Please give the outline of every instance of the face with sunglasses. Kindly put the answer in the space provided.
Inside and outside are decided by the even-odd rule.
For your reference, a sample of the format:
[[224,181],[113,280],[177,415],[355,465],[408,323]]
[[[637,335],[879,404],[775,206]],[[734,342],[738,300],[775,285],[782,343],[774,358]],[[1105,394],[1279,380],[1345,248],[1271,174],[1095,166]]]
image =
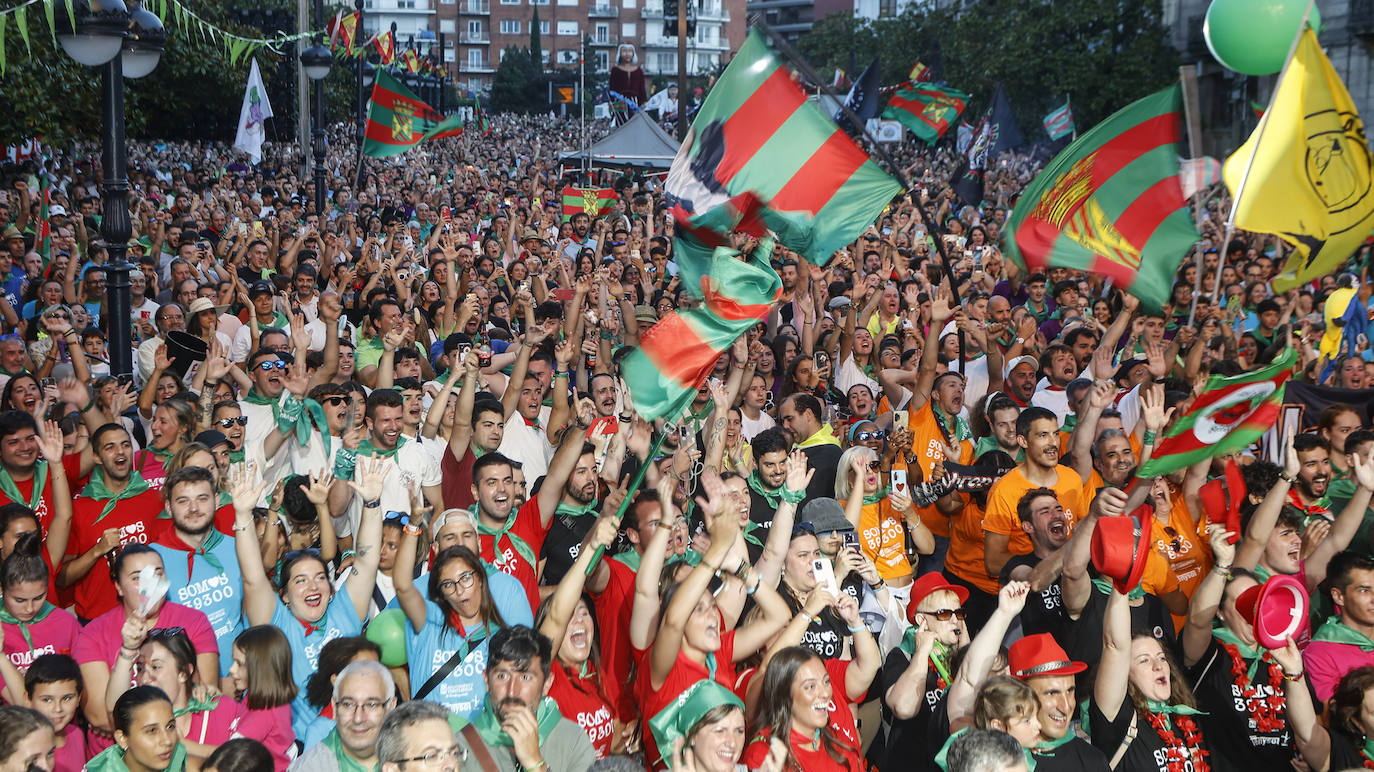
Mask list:
[[884,430],[880,429],[872,421],[861,421],[851,430],[853,445],[866,447],[881,455],[887,434]]
[[229,440],[233,450],[238,450],[242,447],[245,429],[248,419],[242,415],[240,407],[236,404],[231,403],[222,406],[215,410],[214,417],[214,427],[223,433]]
[[272,354],[256,357],[249,368],[249,376],[253,383],[256,391],[266,397],[274,399],[280,396],[284,387],[284,378],[286,374],[287,363],[276,355]]
[[964,622],[965,613],[956,594],[948,590],[939,590],[925,597],[918,606],[918,610],[913,614],[913,620],[919,630],[929,630],[938,642],[946,646],[955,646],[970,639]]

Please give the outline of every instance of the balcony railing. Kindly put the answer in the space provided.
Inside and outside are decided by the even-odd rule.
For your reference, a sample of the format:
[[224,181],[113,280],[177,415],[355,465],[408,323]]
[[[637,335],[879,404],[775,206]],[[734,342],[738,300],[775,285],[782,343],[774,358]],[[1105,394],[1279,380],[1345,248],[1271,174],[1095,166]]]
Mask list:
[[465,31],[462,35],[461,42],[468,44],[486,44],[490,42],[489,34],[485,31],[476,33],[469,31]]
[[466,0],[460,7],[460,12],[466,14],[485,15],[490,13],[490,6],[488,0]]
[[491,73],[496,70],[489,61],[475,63],[468,61],[464,61],[459,64],[459,73]]
[[612,18],[617,16],[617,9],[608,5],[596,5],[588,9],[588,16],[594,18]]

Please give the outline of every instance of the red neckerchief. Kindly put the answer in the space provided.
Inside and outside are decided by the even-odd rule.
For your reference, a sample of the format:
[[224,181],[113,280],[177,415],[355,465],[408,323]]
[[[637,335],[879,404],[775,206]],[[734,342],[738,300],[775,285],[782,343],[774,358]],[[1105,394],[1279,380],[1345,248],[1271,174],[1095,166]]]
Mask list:
[[1288,493],[1289,503],[1296,508],[1302,511],[1307,517],[1320,516],[1329,519],[1331,512],[1326,508],[1319,504],[1307,505],[1304,504],[1298,491],[1295,487],[1290,487]]
[[334,710],[332,701],[328,702],[320,713],[320,716],[327,719],[332,720],[334,719]]
[[323,627],[312,624],[296,617],[296,621],[305,629],[305,635],[307,638],[316,632],[324,629]]
[[[194,558],[197,554],[204,555],[204,548],[193,548],[178,536],[174,527],[167,527],[154,543],[187,553],[187,578],[191,577],[194,565]],[[308,636],[310,631],[306,630]]]
[[1028,406],[1029,402],[1024,402],[1017,398],[1014,394],[1009,391],[1001,392],[1011,399],[1016,405],[1023,409]]
[[542,429],[539,422],[537,418],[533,420],[526,419],[522,415],[521,417],[527,427],[538,429]]

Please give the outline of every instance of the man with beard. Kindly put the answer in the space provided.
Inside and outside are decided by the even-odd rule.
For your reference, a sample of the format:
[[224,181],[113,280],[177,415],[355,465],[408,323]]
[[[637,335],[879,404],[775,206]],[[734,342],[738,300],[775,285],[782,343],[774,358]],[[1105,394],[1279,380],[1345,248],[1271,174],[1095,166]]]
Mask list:
[[[354,465],[359,457],[390,458],[380,496],[382,512],[398,512],[408,515],[419,515],[412,511],[412,491],[422,494],[424,502],[437,511],[443,511],[440,466],[427,451],[404,436],[404,401],[399,392],[392,389],[378,389],[368,396],[365,412],[367,435],[355,452],[345,450],[337,455],[333,473],[341,480],[351,479]],[[351,533],[358,533],[364,503],[351,486],[338,482],[331,489],[331,511],[340,511],[346,501]]]
[[477,352],[469,350],[468,355],[458,366],[464,368],[462,388],[458,396],[453,426],[448,439],[448,452],[444,454],[440,462],[443,500],[451,508],[466,508],[476,501],[471,491],[473,465],[478,458],[496,451],[502,442],[507,411],[502,403],[490,398],[476,399],[479,365]]
[[[488,692],[483,709],[472,722],[498,772],[518,772],[543,768],[548,772],[585,772],[595,762],[595,751],[587,734],[579,725],[560,715],[558,705],[547,695],[552,663],[552,646],[546,637],[524,625],[501,629],[491,637],[485,678]],[[464,732],[459,744],[470,741],[470,733]]]
[[1303,513],[1309,522],[1314,516],[1332,520],[1327,490],[1331,477],[1330,445],[1316,434],[1299,434],[1293,438],[1293,447],[1296,451],[1299,463],[1299,470],[1296,476],[1296,485],[1290,489],[1288,503]]
[[1073,732],[1072,721],[1077,710],[1075,675],[1088,669],[1086,663],[1073,661],[1051,635],[1042,633],[1026,636],[1013,643],[1008,651],[1008,671],[1011,676],[1027,683],[1037,695],[1040,734],[1036,745],[1028,749],[1039,772],[1107,772],[1111,769],[1104,753]]
[[[214,528],[218,497],[214,477],[208,469],[188,465],[167,478],[161,491],[167,512],[171,515],[171,525],[162,529],[152,548],[162,555],[166,578],[169,582],[168,599],[199,610],[206,615],[219,643],[221,678],[227,677],[233,661],[233,642],[242,628],[242,594],[238,589],[242,583],[234,540]],[[232,687],[232,683],[225,683],[225,691]]]
[[1028,355],[1021,355],[1011,361],[1005,371],[1004,386],[1004,393],[1013,399],[1018,406],[1023,408],[1029,405],[1036,392],[1037,375],[1039,366],[1035,357]]
[[616,415],[619,396],[615,377],[608,373],[598,372],[591,377],[589,385],[598,417],[608,417]]
[[336,677],[330,706],[335,726],[322,741],[306,749],[294,766],[296,772],[346,772],[373,769],[377,762],[376,749],[381,726],[385,717],[396,705],[396,687],[390,671],[381,663],[371,659],[357,659],[344,667]]
[[1075,360],[1078,373],[1087,370],[1090,365],[1098,343],[1098,335],[1089,328],[1080,326],[1072,329],[1064,335],[1064,344],[1068,346]]
[[58,587],[73,588],[76,612],[82,619],[93,619],[115,607],[119,602],[107,560],[122,546],[129,543],[149,543],[153,541],[163,503],[161,496],[152,490],[133,467],[134,452],[131,436],[121,423],[108,423],[99,427],[90,438],[95,465],[88,484],[73,502],[73,523],[65,562],[57,578]]
[[1086,513],[1082,477],[1072,469],[1059,465],[1058,428],[1061,422],[1050,410],[1040,407],[1031,407],[1021,412],[1017,420],[1017,442],[1025,452],[1025,461],[993,484],[989,492],[987,512],[984,521],[984,558],[989,575],[998,576],[1011,556],[1031,553],[1032,547],[1029,538],[1021,528],[1017,514],[1017,504],[1025,493],[1033,488],[1048,488],[1054,490],[1059,503],[1064,509],[1066,523],[1071,532],[1075,519]]
[[742,530],[746,535],[746,541],[751,535],[762,544],[767,543],[775,514],[784,501],[799,503],[806,495],[806,491],[790,491],[786,489],[787,461],[791,445],[783,428],[775,427],[763,431],[756,435],[751,446],[756,460],[756,468],[746,480],[749,489],[751,526],[745,526]]
[[[564,485],[540,555],[544,562],[542,585],[548,586],[557,585],[576,560],[583,541],[595,523],[600,505],[598,498],[599,479],[596,446],[585,442],[573,468]],[[583,439],[577,432],[565,439],[565,443],[575,443]]]
[[816,471],[806,490],[806,499],[833,495],[838,463],[842,452],[839,441],[830,425],[823,422],[823,407],[818,399],[806,393],[796,393],[784,400],[780,407],[779,416],[783,428],[790,436],[795,447],[800,448],[807,457],[809,467]]
[[[1029,581],[1032,586],[1021,614],[1022,629],[1028,635],[1053,631],[1063,624],[1063,605],[1061,588],[1056,578],[1064,557],[1061,550],[1068,542],[1070,535],[1064,511],[1054,490],[1047,488],[1035,488],[1026,492],[1017,503],[1017,514],[1020,527],[1032,543],[1032,552],[1012,557],[1003,567],[998,581],[1004,585],[1011,581]],[[1052,562],[1037,572],[1037,567],[1047,559]],[[1052,569],[1053,575],[1046,576]]]

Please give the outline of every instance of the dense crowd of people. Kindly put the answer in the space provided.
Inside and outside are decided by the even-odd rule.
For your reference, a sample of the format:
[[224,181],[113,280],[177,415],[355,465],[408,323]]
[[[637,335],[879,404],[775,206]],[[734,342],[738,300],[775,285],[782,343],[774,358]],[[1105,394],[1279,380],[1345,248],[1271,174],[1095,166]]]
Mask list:
[[[1366,344],[1339,357],[1323,345],[1323,304],[1336,291],[1370,296],[1362,253],[1353,272],[1279,295],[1269,288],[1284,251],[1274,239],[1244,233],[1222,245],[1223,190],[1197,210],[1202,239],[1180,267],[1170,304],[1150,309],[1099,276],[1057,268],[1027,275],[1002,253],[1008,213],[1044,156],[1007,154],[989,171],[983,207],[964,206],[948,187],[955,155],[903,145],[897,159],[913,182],[858,239],[820,266],[779,245],[770,256],[783,284],[781,303],[725,351],[684,417],[649,422],[637,414],[618,364],[654,323],[698,302],[679,277],[661,173],[603,169],[588,184],[616,191],[609,213],[563,215],[562,189],[579,178],[557,159],[580,144],[574,123],[498,114],[491,129],[367,164],[357,185],[351,145],[339,141],[330,152],[325,212],[291,148],[270,145],[256,168],[225,147],[171,143],[131,147],[132,319],[109,317],[98,170],[89,147],[0,170],[0,410],[1,772],[476,770],[487,772],[932,770],[1121,770],[1131,772],[1374,768],[1374,440],[1361,391],[1374,379]],[[1137,472],[1208,380],[1265,366],[1296,348],[1296,381],[1341,389],[1306,432],[1132,485]],[[1311,629],[1273,641],[1255,626],[1282,588],[1310,600]],[[129,325],[134,375],[110,374],[110,332]],[[1191,305],[1197,276],[1224,299]]]

